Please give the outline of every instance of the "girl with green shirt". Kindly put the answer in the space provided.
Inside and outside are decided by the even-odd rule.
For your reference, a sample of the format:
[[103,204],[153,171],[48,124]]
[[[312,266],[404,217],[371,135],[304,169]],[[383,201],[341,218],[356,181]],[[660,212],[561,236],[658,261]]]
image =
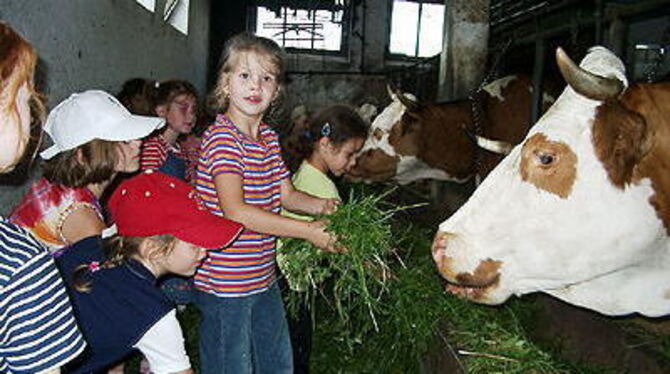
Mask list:
[[[295,148],[284,150],[290,153],[288,158],[301,163],[292,178],[293,186],[298,190],[320,198],[334,198],[341,199],[335,184],[331,179],[330,175],[340,177],[355,165],[357,153],[362,147],[367,137],[368,131],[368,126],[353,108],[345,105],[333,105],[318,112],[308,123]],[[289,316],[289,326],[294,359],[294,373],[308,373],[311,347],[312,324],[311,315],[304,304],[295,316]],[[281,214],[294,218],[312,221],[314,217],[298,214],[285,210]],[[299,286],[287,279],[289,290],[284,287],[285,292],[300,292]],[[285,256],[278,255],[279,269],[286,260]]]

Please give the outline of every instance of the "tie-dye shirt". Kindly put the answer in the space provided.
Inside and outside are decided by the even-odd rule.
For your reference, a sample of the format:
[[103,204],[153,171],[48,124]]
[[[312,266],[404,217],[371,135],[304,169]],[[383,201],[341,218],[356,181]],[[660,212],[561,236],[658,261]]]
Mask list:
[[[242,178],[243,198],[246,203],[278,214],[281,207],[281,182],[290,176],[281,157],[278,135],[266,124],[260,124],[258,140],[252,139],[243,133],[225,116],[219,115],[215,123],[210,126],[204,135],[201,145],[201,151],[195,178],[196,191],[203,204],[212,212],[220,216],[224,215],[219,203],[214,182],[215,176],[227,173],[237,174]],[[195,284],[197,288],[220,297],[238,297],[255,294],[268,289],[275,279],[275,262],[276,236],[260,233],[245,229],[232,245],[224,249],[208,251],[209,255],[196,273]]]
[[91,209],[103,220],[102,211],[99,201],[88,188],[73,188],[51,183],[44,178],[35,182],[10,215],[10,221],[23,227],[30,231],[32,235],[45,245],[51,253],[71,244],[64,237],[62,232],[63,224],[68,216],[77,209]]

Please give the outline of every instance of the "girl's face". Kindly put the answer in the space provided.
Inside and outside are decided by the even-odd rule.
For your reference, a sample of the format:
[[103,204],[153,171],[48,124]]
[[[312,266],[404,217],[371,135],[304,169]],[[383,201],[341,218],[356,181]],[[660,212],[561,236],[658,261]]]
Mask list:
[[191,133],[196,119],[196,107],[197,103],[195,97],[189,94],[182,94],[177,96],[168,104],[158,106],[156,109],[156,113],[161,117],[166,119],[168,129],[180,135]]
[[276,97],[279,91],[279,87],[276,75],[271,69],[271,63],[267,57],[253,52],[242,52],[235,62],[233,69],[223,77],[224,81],[224,90],[228,94],[229,100],[228,113],[237,120],[243,119],[256,120],[260,120],[265,112]]
[[203,248],[187,242],[177,239],[172,249],[172,251],[159,261],[156,261],[162,265],[164,273],[171,273],[184,276],[190,276],[194,275],[197,268],[206,256],[206,250]]
[[140,152],[141,140],[133,140],[129,141],[125,141],[117,142],[118,160],[115,171],[125,173],[132,173],[139,170]]
[[365,141],[363,138],[354,138],[347,140],[338,146],[331,143],[327,137],[322,138],[323,143],[320,145],[321,155],[329,171],[334,175],[341,176],[355,166],[356,162],[356,154],[362,147]]
[[0,112],[0,171],[3,172],[11,171],[21,157],[25,150],[29,140],[31,117],[29,99],[30,101],[30,91],[28,87],[28,83],[24,83],[19,88],[14,102],[10,103],[6,91],[0,94]]

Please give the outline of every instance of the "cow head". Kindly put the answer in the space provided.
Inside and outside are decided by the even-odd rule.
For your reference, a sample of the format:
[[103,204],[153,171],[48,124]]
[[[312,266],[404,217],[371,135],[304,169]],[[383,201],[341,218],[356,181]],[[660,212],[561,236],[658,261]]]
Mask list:
[[[484,177],[501,159],[498,154],[509,153],[510,142],[516,144],[522,140],[529,128],[531,85],[527,76],[506,76],[487,85],[470,100],[425,104],[417,102],[413,95],[389,91],[392,101],[373,121],[369,136],[357,159],[357,165],[347,176],[354,181],[362,180],[369,182],[392,180],[402,184],[421,179],[433,179],[460,182],[464,182],[474,175]],[[545,95],[545,101],[553,101],[551,97]],[[477,116],[472,108],[478,108]]]
[[512,295],[543,291],[569,302],[610,315],[618,315],[636,312],[651,316],[670,314],[670,252],[667,235],[670,228],[670,154],[668,150],[670,141],[670,85],[638,85],[628,88],[623,63],[613,54],[600,46],[591,49],[578,68],[559,48],[556,59],[569,85],[556,102],[531,130],[522,144],[516,147],[488,177],[464,206],[441,225],[433,243],[433,257],[441,274],[449,281],[448,290],[477,302],[492,304],[502,303]]
[[472,156],[473,144],[460,126],[470,122],[470,113],[468,105],[453,106],[444,111],[445,106],[439,107],[439,104],[421,105],[412,94],[388,91],[392,101],[374,120],[371,125],[370,134],[359,154],[356,165],[347,175],[349,179],[356,181],[377,182],[392,179],[402,184],[421,179],[436,179],[462,182],[468,179],[472,171],[472,165],[467,159]]

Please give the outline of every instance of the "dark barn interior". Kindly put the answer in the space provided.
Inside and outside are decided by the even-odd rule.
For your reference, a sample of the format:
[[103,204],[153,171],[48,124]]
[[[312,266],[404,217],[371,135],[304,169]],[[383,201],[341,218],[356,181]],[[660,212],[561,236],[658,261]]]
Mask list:
[[[37,85],[50,109],[74,92],[95,88],[117,93],[126,79],[141,77],[155,80],[184,79],[196,87],[205,114],[207,99],[216,85],[223,44],[237,33],[248,31],[273,38],[285,50],[286,80],[280,103],[264,118],[286,140],[295,130],[292,115],[297,106],[312,114],[332,104],[345,104],[357,108],[370,103],[376,110],[370,122],[392,102],[389,89],[412,94],[417,105],[470,101],[487,84],[511,74],[528,75],[532,89],[526,123],[533,124],[543,115],[543,91],[558,95],[566,85],[555,61],[556,47],[561,47],[577,62],[594,46],[603,45],[623,60],[629,82],[670,82],[670,0],[209,0],[56,0],[46,1],[0,0],[0,17],[30,41],[38,52]],[[499,373],[670,373],[670,328],[666,317],[653,319],[638,317],[612,318],[564,303],[545,295],[532,294],[512,306],[526,312],[517,318],[532,343],[498,335],[480,340],[510,338],[510,344],[539,346],[540,356],[561,362],[556,366],[506,366],[533,359],[521,356],[509,358],[504,352],[470,352],[449,340],[450,321],[435,314],[429,341],[408,342],[421,352],[419,358],[408,356],[413,365],[378,366],[381,373],[486,373],[494,366]],[[390,179],[363,186],[373,193],[394,189],[386,196],[392,205],[423,205],[398,213],[398,231],[415,224],[432,239],[438,225],[459,209],[477,188],[480,179],[471,176],[460,182],[427,178],[400,183]],[[353,355],[333,358],[345,351],[328,351],[328,344],[315,338],[311,373],[351,373],[376,372],[360,364],[361,356],[381,357],[370,352],[387,350],[395,355],[388,362],[403,361],[393,347],[354,345],[346,352]],[[39,163],[27,162],[11,174],[0,176],[0,213],[6,217],[27,189],[40,175]],[[197,327],[186,326],[188,348],[197,358]],[[444,284],[430,263],[428,274],[438,288],[435,295],[445,295]],[[186,325],[197,324],[199,314],[190,308],[180,318]],[[466,361],[472,357],[487,359],[499,365],[480,367]],[[410,312],[423,313],[426,295]],[[356,189],[347,180],[337,180],[343,190]],[[428,258],[431,242],[421,242],[423,254]],[[125,372],[137,372],[138,356]],[[355,339],[373,339],[374,332],[368,331]],[[487,306],[483,314],[498,310]],[[392,344],[394,338],[376,344]],[[457,313],[470,313],[466,308]]]

